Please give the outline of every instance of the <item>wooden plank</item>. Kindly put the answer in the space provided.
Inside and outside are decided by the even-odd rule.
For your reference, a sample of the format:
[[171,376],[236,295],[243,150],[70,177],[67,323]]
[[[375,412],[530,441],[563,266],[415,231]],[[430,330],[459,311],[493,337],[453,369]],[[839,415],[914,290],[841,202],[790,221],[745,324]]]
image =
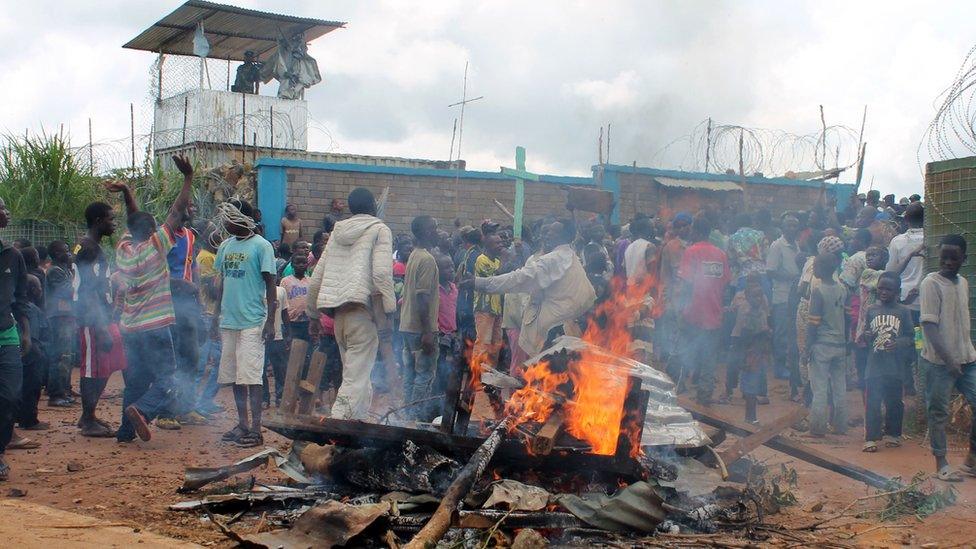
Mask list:
[[801,406],[797,406],[788,413],[779,417],[775,421],[763,426],[756,432],[748,436],[741,438],[728,448],[719,454],[724,463],[729,464],[748,454],[799,421],[806,417],[808,410]]
[[300,393],[298,397],[298,413],[303,415],[311,413],[318,393],[327,360],[326,355],[320,351],[316,350],[312,355],[306,378],[299,385]]
[[307,352],[308,346],[308,342],[304,340],[295,338],[292,342],[284,383],[283,395],[281,405],[279,409],[284,415],[293,415],[295,411],[296,400],[299,380]]
[[[891,489],[901,485],[884,476],[816,449],[794,441],[780,435],[776,435],[764,443],[765,446],[812,464],[880,489]],[[679,397],[679,404],[701,422],[719,428],[736,435],[746,437],[757,432],[758,428],[748,424],[724,418],[711,409],[700,405],[685,397]]]
[[[323,444],[334,444],[349,447],[385,446],[410,440],[419,445],[426,445],[450,456],[468,456],[483,442],[483,438],[451,434],[438,431],[369,423],[364,421],[319,417],[285,416],[277,412],[266,417],[262,424],[267,428],[293,440],[301,440]],[[641,470],[636,460],[628,458],[622,459],[615,456],[603,456],[557,447],[547,456],[531,456],[526,450],[524,443],[516,438],[505,438],[498,450],[498,456],[525,468],[535,467],[556,470],[589,469],[611,472],[638,479]]]
[[550,454],[555,444],[556,438],[561,434],[564,427],[563,421],[564,417],[563,410],[559,407],[551,413],[549,417],[531,440],[530,446],[531,452],[535,455],[546,455]]

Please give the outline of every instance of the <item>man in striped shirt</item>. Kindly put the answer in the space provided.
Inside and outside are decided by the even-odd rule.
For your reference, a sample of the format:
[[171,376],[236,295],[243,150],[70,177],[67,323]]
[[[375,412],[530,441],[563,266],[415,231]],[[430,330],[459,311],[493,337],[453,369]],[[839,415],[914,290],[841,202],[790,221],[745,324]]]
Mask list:
[[116,259],[124,294],[121,321],[124,344],[128,362],[125,377],[122,424],[116,435],[118,442],[130,442],[137,436],[145,442],[152,437],[147,424],[171,406],[174,395],[173,375],[177,366],[172,331],[175,320],[170,284],[170,276],[167,255],[174,245],[176,233],[180,227],[189,200],[193,174],[192,166],[186,158],[174,156],[173,161],[184,176],[183,185],[162,226],[157,226],[155,219],[148,213],[140,211],[130,188],[122,182],[112,182],[105,185],[109,191],[123,193],[127,210],[127,232],[117,247]]

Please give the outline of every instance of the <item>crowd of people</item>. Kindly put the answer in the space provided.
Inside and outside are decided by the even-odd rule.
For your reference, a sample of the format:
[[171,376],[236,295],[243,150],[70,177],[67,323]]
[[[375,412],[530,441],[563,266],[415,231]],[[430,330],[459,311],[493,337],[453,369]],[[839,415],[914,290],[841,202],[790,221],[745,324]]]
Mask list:
[[[740,393],[745,420],[758,423],[760,406],[769,404],[769,375],[788,381],[790,399],[810,407],[809,419],[795,427],[817,437],[848,431],[847,391],[860,389],[865,407],[865,453],[900,446],[905,396],[922,391],[937,474],[944,481],[960,480],[959,471],[946,463],[946,429],[951,391],[959,390],[972,405],[976,399],[976,354],[969,336],[968,285],[958,271],[966,259],[966,239],[950,234],[928,252],[939,253],[939,271],[925,274],[923,235],[924,206],[918,195],[898,201],[875,191],[854,197],[844,209],[825,199],[808,211],[771,213],[705,205],[697,212],[635,216],[621,227],[600,218],[547,217],[517,230],[492,221],[444,226],[427,214],[414,217],[408,234],[395,235],[378,216],[374,195],[362,187],[335,201],[314,234],[289,204],[276,242],[265,239],[259,211],[236,198],[218,205],[214,220],[196,220],[190,197],[194,170],[185,158],[175,157],[184,184],[162,223],[140,209],[131,187],[117,180],[105,184],[126,205],[125,228],[114,250],[106,244],[117,231],[114,207],[96,201],[84,211],[88,231],[75,243],[56,240],[43,246],[24,241],[0,243],[0,451],[38,446],[26,433],[50,428],[37,415],[43,389],[49,407],[81,407],[77,428],[84,437],[113,437],[120,443],[151,439],[153,431],[206,423],[223,410],[214,400],[221,386],[232,387],[238,423],[221,438],[245,448],[263,444],[262,413],[281,402],[289,353],[296,339],[326,354],[320,411],[335,418],[368,420],[375,411],[374,392],[395,398],[398,418],[428,423],[443,415],[448,381],[471,362],[521,377],[527,360],[560,335],[578,335],[598,318],[598,305],[624,290],[640,294],[640,305],[629,321],[633,357],[670,373],[680,392],[693,392],[699,404],[732,403]],[[95,413],[108,379],[118,370],[125,381],[118,428]],[[976,476],[975,449],[959,468]],[[11,219],[0,199],[0,229]],[[81,371],[76,392],[71,375],[76,366]],[[0,459],[0,478],[6,479],[10,468]]]

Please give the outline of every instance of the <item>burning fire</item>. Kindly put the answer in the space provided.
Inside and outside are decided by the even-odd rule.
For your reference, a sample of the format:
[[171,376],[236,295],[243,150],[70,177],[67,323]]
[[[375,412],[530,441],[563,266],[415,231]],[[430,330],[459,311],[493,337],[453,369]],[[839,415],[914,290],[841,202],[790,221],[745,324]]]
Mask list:
[[[578,358],[571,361],[565,371],[553,371],[550,363],[545,361],[529,366],[524,375],[526,386],[515,392],[506,406],[506,411],[515,417],[514,425],[530,422],[544,423],[557,410],[562,415],[566,431],[574,437],[588,443],[593,454],[612,455],[616,452],[622,424],[631,443],[631,453],[634,457],[640,453],[638,434],[643,419],[624,422],[625,402],[629,389],[628,372],[608,366],[605,357],[593,350],[584,349]],[[610,298],[598,307],[581,340],[621,356],[633,357],[631,326],[641,314],[650,315],[654,306],[647,298],[656,286],[654,277],[649,277],[640,283],[631,285],[615,280]]]

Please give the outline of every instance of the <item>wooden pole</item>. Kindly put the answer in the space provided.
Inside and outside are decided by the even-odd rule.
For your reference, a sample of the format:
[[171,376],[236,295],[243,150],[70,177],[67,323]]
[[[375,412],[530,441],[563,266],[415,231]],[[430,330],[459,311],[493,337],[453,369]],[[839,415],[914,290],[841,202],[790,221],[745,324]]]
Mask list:
[[252,137],[252,165],[255,161],[256,163],[257,148],[257,144],[256,140],[257,134],[256,132],[253,132]]
[[182,146],[185,146],[186,142],[187,119],[188,113],[188,96],[184,96],[184,110],[183,115],[182,138]]
[[866,152],[866,147],[867,143],[865,141],[861,146],[856,174],[856,180],[854,193],[855,197],[858,193],[862,178],[863,174],[863,169]]
[[93,144],[92,121],[89,116],[88,122],[89,144],[89,161],[90,175],[93,175],[94,166],[93,155]]
[[707,124],[706,137],[705,164],[705,168],[704,170],[707,174],[709,170],[710,158],[711,139],[712,125],[712,120],[709,116]]
[[135,161],[134,124],[134,104],[130,102],[130,128],[131,150],[131,162],[133,174],[135,173],[136,167]]
[[157,104],[161,102],[162,98],[163,78],[163,64],[165,57],[160,49],[159,56],[158,68],[157,97]]
[[482,474],[498,448],[509,426],[511,419],[510,415],[502,419],[472,456],[468,463],[462,468],[458,475],[448,488],[441,500],[435,512],[427,523],[405,547],[407,549],[422,549],[435,545],[446,533],[452,524],[452,520],[462,499],[467,495],[473,485]]
[[[768,447],[817,466],[837,473],[879,489],[890,489],[895,481],[855,464],[830,455],[822,451],[795,441],[778,434],[762,444]],[[757,427],[719,416],[712,409],[704,407],[685,397],[679,397],[679,405],[687,410],[696,420],[739,436],[746,437],[760,431]]]
[[230,84],[231,62],[230,58],[228,56],[227,61],[227,68],[226,87],[226,91],[230,91],[231,84]]
[[242,164],[246,162],[246,95],[248,94],[241,92],[242,100],[242,158],[241,160]]
[[822,152],[821,167],[820,165],[821,170],[826,170],[826,126],[823,105],[819,105],[822,125],[822,135],[821,139],[823,148]]
[[611,158],[610,154],[611,148],[611,125],[612,124],[608,123],[607,128],[607,137],[606,152],[607,164],[611,164]]
[[270,126],[270,141],[271,157],[274,158],[275,151],[274,150],[275,145],[274,122],[274,114],[273,105],[269,107],[270,116],[269,114]]
[[739,173],[740,177],[744,177],[744,162],[743,158],[744,142],[744,130],[740,127],[739,146]]
[[603,147],[603,128],[601,125],[598,140],[598,164],[602,165],[604,164]]

